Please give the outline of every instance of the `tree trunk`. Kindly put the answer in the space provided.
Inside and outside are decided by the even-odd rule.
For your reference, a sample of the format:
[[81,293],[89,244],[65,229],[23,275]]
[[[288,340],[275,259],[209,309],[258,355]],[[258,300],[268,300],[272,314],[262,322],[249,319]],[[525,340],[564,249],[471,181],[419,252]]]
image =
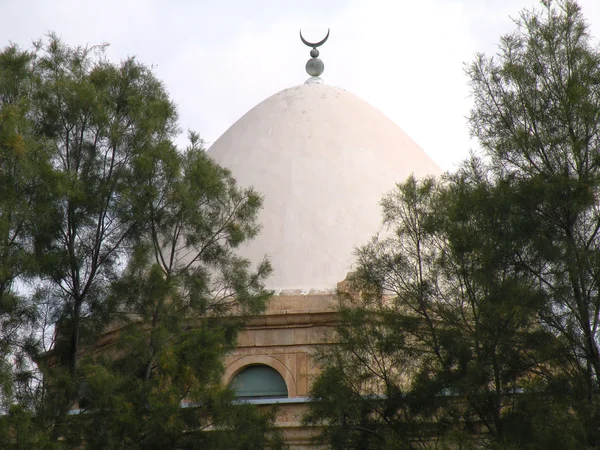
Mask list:
[[76,375],[77,369],[77,358],[79,345],[79,330],[80,326],[81,306],[81,301],[77,298],[74,305],[72,325],[71,336],[69,362],[69,367],[71,378],[74,379]]

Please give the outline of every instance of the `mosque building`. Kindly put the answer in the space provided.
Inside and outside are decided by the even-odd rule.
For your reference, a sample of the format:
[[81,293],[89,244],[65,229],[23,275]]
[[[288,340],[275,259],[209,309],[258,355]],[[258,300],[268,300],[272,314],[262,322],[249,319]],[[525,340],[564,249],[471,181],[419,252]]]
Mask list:
[[354,249],[369,240],[381,227],[380,201],[383,195],[412,173],[417,177],[440,174],[441,170],[425,152],[391,120],[371,105],[343,89],[326,84],[320,78],[324,68],[317,49],[328,39],[329,33],[321,42],[311,43],[300,37],[311,49],[306,68],[310,78],[303,84],[286,89],[264,100],[233,124],[209,149],[209,154],[219,163],[230,170],[241,187],[253,187],[265,197],[259,221],[262,225],[261,234],[239,252],[255,264],[267,256],[271,261],[274,271],[266,285],[276,293],[263,315],[252,318],[239,337],[237,348],[226,357],[223,383],[234,387],[240,400],[258,404],[279,404],[277,424],[284,432],[291,449],[315,448],[311,440],[316,431],[303,427],[301,420],[308,407],[310,385],[318,371],[311,355],[317,346],[330,343],[335,322],[335,297],[338,286],[352,269]]

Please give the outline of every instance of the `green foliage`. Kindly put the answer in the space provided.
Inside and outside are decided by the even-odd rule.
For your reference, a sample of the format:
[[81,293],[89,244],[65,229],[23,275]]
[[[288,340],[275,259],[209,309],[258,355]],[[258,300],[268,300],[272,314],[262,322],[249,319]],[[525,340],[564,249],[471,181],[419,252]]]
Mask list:
[[[48,191],[52,188],[54,179],[49,158],[42,143],[35,140],[33,125],[29,119],[34,78],[29,70],[32,59],[31,55],[11,45],[0,54],[0,411],[7,414],[15,402],[29,406],[35,393],[35,370],[31,360],[40,350],[33,331],[38,311],[36,303],[20,294],[15,287],[18,280],[22,283],[34,275],[37,265],[33,248],[35,240],[43,233],[49,211],[48,204]],[[7,432],[5,419],[0,426],[0,432]]]
[[[502,228],[503,192],[492,188],[485,180],[475,180],[462,173],[440,185],[430,178],[419,182],[411,178],[383,199],[384,219],[389,231],[358,251],[358,266],[353,278],[353,290],[361,294],[344,300],[341,306],[342,320],[338,329],[339,345],[324,351],[320,358],[326,373],[315,385],[313,393],[317,401],[308,421],[326,425],[326,432],[347,437],[348,430],[356,436],[336,444],[336,448],[377,448],[384,444],[390,448],[416,448],[420,444],[437,445],[454,440],[466,445],[473,435],[483,434],[482,440],[489,444],[507,441],[507,415],[514,411],[514,393],[522,391],[520,381],[532,376],[532,362],[551,336],[536,328],[535,309],[541,298],[526,273],[512,268],[505,254],[518,242],[496,239],[495,231]],[[343,397],[335,400],[337,428],[332,429],[332,412],[328,405],[333,392]],[[349,401],[356,404],[348,409],[342,406]],[[535,370],[544,371],[544,367],[537,364]]]
[[161,84],[148,69],[132,59],[115,66],[102,59],[101,48],[68,48],[51,36],[50,43],[39,51],[34,68],[36,83],[34,95],[35,107],[34,124],[39,134],[48,144],[48,151],[59,181],[54,194],[55,220],[45,240],[37,245],[40,273],[48,282],[51,297],[63,300],[55,303],[59,339],[54,351],[61,362],[70,368],[72,377],[76,375],[77,356],[82,338],[89,344],[95,335],[86,331],[102,328],[110,318],[93,312],[102,310],[110,284],[117,279],[130,254],[134,237],[139,233],[140,223],[133,210],[134,204],[126,194],[136,185],[135,171],[138,159],[144,159],[147,152],[168,147],[176,131],[176,112]]
[[270,294],[262,284],[271,269],[266,260],[254,269],[234,249],[256,235],[259,229],[257,217],[263,198],[253,190],[239,188],[229,172],[216,164],[206,153],[197,134],[190,132],[190,147],[179,151],[172,142],[178,131],[176,110],[162,84],[148,68],[131,58],[117,65],[105,60],[102,47],[68,47],[51,34],[47,43],[39,42],[31,54],[10,46],[0,53],[0,345],[0,379],[3,413],[0,417],[0,438],[4,448],[226,448],[263,448],[267,441],[277,448],[279,436],[271,431],[272,413],[264,413],[251,406],[232,405],[232,393],[221,386],[222,358],[233,345],[246,316],[262,312]]
[[313,388],[314,405],[306,422],[325,427],[321,438],[335,448],[481,448],[496,449],[597,448],[600,443],[600,362],[598,325],[600,321],[600,244],[598,240],[600,176],[598,153],[600,141],[600,53],[590,43],[586,25],[578,6],[572,1],[546,1],[540,11],[522,12],[515,32],[502,38],[498,55],[491,59],[481,54],[467,69],[475,103],[470,119],[471,132],[481,143],[481,157],[473,157],[441,181],[408,179],[382,200],[385,231],[357,251],[357,266],[350,295],[341,295],[338,344],[321,352],[319,361],[325,369]]
[[506,222],[524,233],[523,247],[514,251],[513,264],[524,269],[539,285],[545,303],[538,309],[541,326],[551,331],[568,350],[574,361],[567,382],[573,396],[569,405],[577,414],[586,436],[580,448],[600,445],[598,398],[600,391],[600,361],[598,325],[600,318],[599,274],[600,241],[597,234],[600,222],[598,211],[600,176],[598,145],[600,141],[600,52],[591,45],[587,26],[577,5],[567,1],[547,6],[544,14],[523,14],[518,32],[503,39],[498,62],[481,56],[469,69],[477,102],[471,117],[472,131],[479,139],[490,162],[489,170],[510,190],[512,208]]

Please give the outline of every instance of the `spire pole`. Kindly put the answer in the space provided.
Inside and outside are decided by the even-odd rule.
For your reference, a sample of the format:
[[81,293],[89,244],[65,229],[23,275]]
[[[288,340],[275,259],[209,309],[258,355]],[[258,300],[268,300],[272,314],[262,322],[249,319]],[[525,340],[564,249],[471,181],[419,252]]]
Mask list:
[[300,38],[303,43],[308,46],[313,48],[310,52],[311,59],[308,60],[306,64],[306,69],[307,73],[311,76],[304,84],[320,83],[324,83],[320,77],[324,70],[324,63],[318,58],[319,54],[319,50],[317,48],[325,43],[329,37],[330,29],[328,29],[327,34],[322,40],[316,43],[312,43],[307,41],[302,35],[301,29],[300,32]]

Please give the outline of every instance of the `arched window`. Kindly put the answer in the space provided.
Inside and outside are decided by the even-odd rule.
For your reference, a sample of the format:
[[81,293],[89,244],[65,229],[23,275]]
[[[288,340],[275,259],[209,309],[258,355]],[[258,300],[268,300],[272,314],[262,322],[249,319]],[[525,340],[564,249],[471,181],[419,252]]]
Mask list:
[[265,365],[253,365],[245,368],[237,374],[230,384],[230,386],[235,392],[237,398],[284,398],[288,396],[287,386],[281,375],[274,369]]

